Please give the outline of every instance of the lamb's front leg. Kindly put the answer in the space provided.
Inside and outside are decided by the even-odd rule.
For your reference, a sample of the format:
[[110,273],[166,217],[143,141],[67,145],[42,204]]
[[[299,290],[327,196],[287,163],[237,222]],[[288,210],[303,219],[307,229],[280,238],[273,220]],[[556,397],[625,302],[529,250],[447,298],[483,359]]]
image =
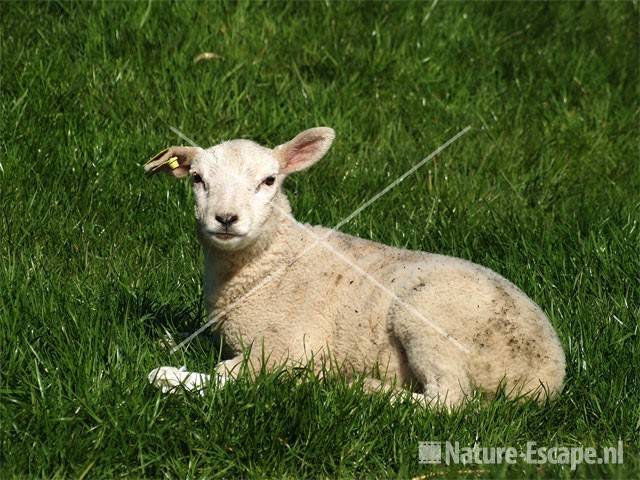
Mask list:
[[179,390],[181,387],[188,391],[197,391],[201,393],[211,379],[210,375],[202,373],[192,372],[187,371],[186,367],[174,368],[176,367],[163,366],[152,370],[148,375],[149,382],[156,387],[161,389],[163,393],[173,393]]
[[222,385],[228,381],[232,381],[236,379],[240,372],[242,364],[244,360],[244,355],[240,354],[228,360],[223,361],[216,365],[215,371],[219,384]]
[[[208,374],[186,371],[186,367],[177,368],[173,367],[164,366],[155,369],[150,372],[148,376],[149,382],[156,387],[161,389],[163,393],[173,393],[179,390],[180,387],[188,391],[197,391],[202,393],[207,384],[211,382],[211,376]],[[224,361],[216,366],[216,372],[214,379],[218,386],[222,386],[228,381],[234,380],[238,373],[244,356],[240,355],[229,360]]]
[[[154,369],[149,373],[148,378],[149,382],[154,386],[161,389],[163,393],[175,393],[180,387],[187,391],[197,391],[203,395],[204,388],[211,382],[211,376],[208,374],[187,371],[185,366],[179,368],[164,366]],[[222,386],[228,381],[232,380],[236,377],[227,374],[220,373],[216,373],[214,378],[217,385]],[[223,362],[219,365],[223,365],[227,362]]]

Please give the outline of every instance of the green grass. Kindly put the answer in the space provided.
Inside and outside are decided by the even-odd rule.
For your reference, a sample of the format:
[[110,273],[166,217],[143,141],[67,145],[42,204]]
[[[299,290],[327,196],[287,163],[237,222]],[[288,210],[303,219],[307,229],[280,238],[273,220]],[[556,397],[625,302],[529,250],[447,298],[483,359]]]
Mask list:
[[[638,6],[631,3],[437,3],[292,3],[205,3],[51,2],[1,4],[0,31],[0,478],[11,477],[331,477],[637,477],[640,473],[640,219]],[[331,226],[468,124],[474,130],[342,228],[350,233],[398,246],[460,256],[488,266],[515,282],[544,308],[558,331],[569,361],[566,388],[559,400],[540,406],[499,400],[486,404],[477,399],[462,410],[448,415],[365,395],[338,379],[298,381],[305,373],[262,375],[256,383],[241,381],[199,396],[164,396],[146,384],[146,374],[157,365],[188,365],[191,370],[210,371],[217,360],[217,350],[202,338],[173,356],[158,345],[163,332],[188,330],[203,322],[201,287],[202,256],[195,239],[191,192],[186,182],[144,178],[140,164],[166,145],[183,143],[169,128],[175,126],[202,145],[244,136],[273,146],[316,124],[334,126],[339,136],[326,159],[308,172],[288,180],[288,191],[298,219]],[[624,465],[564,467],[551,465],[479,466],[419,465],[418,441],[451,440],[470,445],[523,447],[530,440],[544,446],[606,446],[625,443]],[[202,51],[216,52],[220,58],[195,64],[193,58]]]

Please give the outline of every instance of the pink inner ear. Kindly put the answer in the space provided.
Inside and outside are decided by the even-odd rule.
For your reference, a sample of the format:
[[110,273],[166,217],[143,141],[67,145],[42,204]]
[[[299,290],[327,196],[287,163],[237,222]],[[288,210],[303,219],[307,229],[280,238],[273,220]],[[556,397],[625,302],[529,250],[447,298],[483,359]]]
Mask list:
[[297,144],[292,145],[290,149],[287,153],[287,167],[294,167],[305,163],[306,160],[310,160],[317,151],[318,149],[318,143],[322,141],[322,137],[314,137],[316,138],[309,139]]

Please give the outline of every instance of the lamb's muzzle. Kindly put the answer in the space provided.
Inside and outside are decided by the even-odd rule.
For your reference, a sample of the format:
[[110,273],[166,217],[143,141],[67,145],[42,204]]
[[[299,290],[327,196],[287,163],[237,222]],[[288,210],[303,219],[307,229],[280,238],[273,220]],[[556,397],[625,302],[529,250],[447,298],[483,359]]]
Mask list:
[[[235,378],[246,352],[251,371],[280,364],[294,365],[329,360],[346,375],[363,373],[372,377],[366,384],[376,391],[393,383],[414,389],[414,398],[455,407],[477,389],[491,395],[502,386],[510,396],[529,395],[541,400],[560,392],[565,374],[565,357],[557,335],[543,311],[517,287],[493,271],[461,259],[394,248],[319,227],[299,224],[293,217],[282,187],[287,175],[307,168],[325,156],[335,136],[331,128],[321,127],[304,131],[288,142],[271,150],[248,140],[231,140],[206,149],[195,147],[172,147],[153,158],[146,168],[151,174],[160,171],[179,177],[192,175],[199,238],[205,251],[204,291],[209,317],[228,309],[217,326],[235,356],[216,367],[216,375],[223,380]],[[163,388],[197,379],[200,389],[209,378],[164,367],[149,380]],[[167,160],[177,156],[178,166],[173,169]],[[314,243],[320,243],[323,249],[313,250]]]

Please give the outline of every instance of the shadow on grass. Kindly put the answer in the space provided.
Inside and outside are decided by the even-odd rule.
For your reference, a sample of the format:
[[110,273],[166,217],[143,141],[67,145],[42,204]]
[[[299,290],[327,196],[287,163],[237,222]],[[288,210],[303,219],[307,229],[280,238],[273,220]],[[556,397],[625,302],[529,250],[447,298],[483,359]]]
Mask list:
[[[118,297],[116,309],[131,318],[135,318],[147,338],[158,342],[163,348],[170,349],[174,347],[207,322],[206,314],[199,301],[186,304],[165,303],[145,296],[137,296],[122,292]],[[207,329],[192,340],[189,345],[205,351],[223,352],[223,358],[227,358],[222,339],[220,335],[212,329]]]

